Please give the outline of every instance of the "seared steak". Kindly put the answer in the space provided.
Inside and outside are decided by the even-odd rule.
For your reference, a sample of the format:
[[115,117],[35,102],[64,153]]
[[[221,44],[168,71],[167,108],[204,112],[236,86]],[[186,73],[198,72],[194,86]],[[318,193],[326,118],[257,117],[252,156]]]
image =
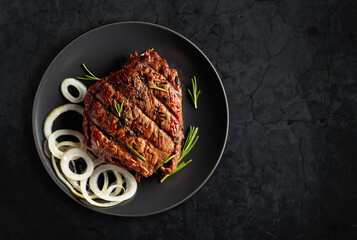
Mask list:
[[[170,69],[165,59],[161,58],[154,50],[148,50],[140,57],[136,52],[132,53],[122,69],[103,78],[89,88],[84,103],[85,108],[83,126],[86,145],[102,160],[136,172],[136,176],[139,181],[141,176],[148,177],[160,169],[163,174],[171,174],[176,168],[180,156],[183,137],[182,103],[181,86],[176,70]],[[115,107],[115,102],[121,104],[124,100],[123,107],[119,115]],[[160,167],[162,162],[176,153],[172,160]],[[137,156],[130,147],[146,159],[144,160]]]

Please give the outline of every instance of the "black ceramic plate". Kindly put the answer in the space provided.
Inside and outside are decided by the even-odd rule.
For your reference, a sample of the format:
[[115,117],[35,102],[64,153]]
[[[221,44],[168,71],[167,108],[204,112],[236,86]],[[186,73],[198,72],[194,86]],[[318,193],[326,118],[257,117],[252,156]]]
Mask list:
[[[228,132],[228,106],[223,86],[218,74],[206,56],[191,42],[179,34],[169,29],[157,25],[140,22],[125,22],[112,24],[97,28],[84,34],[73,41],[58,54],[46,71],[38,88],[33,107],[33,131],[35,143],[41,160],[45,168],[51,177],[60,188],[73,199],[79,203],[98,212],[120,216],[141,216],[153,214],[167,210],[185,201],[203,186],[215,169],[220,159],[224,149]],[[131,200],[110,208],[99,208],[83,203],[73,196],[66,186],[58,179],[52,168],[50,161],[45,155],[43,149],[43,123],[50,110],[67,102],[60,93],[60,84],[64,78],[80,76],[84,74],[80,63],[85,63],[96,76],[104,76],[111,72],[119,69],[131,52],[136,51],[140,53],[149,48],[154,48],[162,57],[166,59],[171,67],[177,69],[183,85],[183,115],[185,127],[185,135],[190,125],[199,127],[199,139],[192,151],[186,156],[185,160],[194,159],[189,165],[176,174],[166,179],[161,185],[158,180],[162,177],[159,173],[147,179],[142,179],[138,186],[137,193]],[[201,91],[198,103],[198,109],[195,110],[187,92],[187,88],[192,86],[190,78],[195,75],[197,77],[198,87]],[[81,129],[81,118],[74,119],[65,116],[56,121],[54,128],[64,128]],[[95,82],[86,82],[87,86]]]

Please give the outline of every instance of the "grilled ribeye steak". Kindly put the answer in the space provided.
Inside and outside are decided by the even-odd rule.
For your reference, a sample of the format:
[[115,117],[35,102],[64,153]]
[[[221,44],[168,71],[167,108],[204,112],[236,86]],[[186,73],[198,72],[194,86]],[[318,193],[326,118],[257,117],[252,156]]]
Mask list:
[[[132,53],[122,69],[103,78],[89,88],[84,101],[84,114],[83,127],[85,138],[84,142],[102,160],[136,172],[136,178],[140,181],[140,176],[149,177],[159,169],[164,174],[170,174],[176,169],[181,152],[181,145],[183,138],[182,101],[182,94],[181,85],[176,69],[170,69],[165,59],[161,58],[154,50],[147,50],[144,54],[139,56],[136,52]],[[114,103],[120,104],[124,102],[119,115]],[[162,162],[176,153],[172,160],[160,166]],[[137,156],[134,151],[143,156],[145,160]]]

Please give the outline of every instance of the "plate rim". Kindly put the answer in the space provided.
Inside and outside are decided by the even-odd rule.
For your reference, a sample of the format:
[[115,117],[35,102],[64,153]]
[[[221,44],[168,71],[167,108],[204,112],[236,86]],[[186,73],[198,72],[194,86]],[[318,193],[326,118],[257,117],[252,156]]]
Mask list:
[[136,24],[147,25],[153,27],[160,28],[166,31],[170,32],[175,35],[187,42],[197,50],[206,60],[210,65],[214,71],[219,81],[223,94],[225,102],[226,110],[226,119],[227,117],[226,125],[225,138],[218,158],[214,166],[211,171],[206,177],[202,183],[188,195],[184,198],[172,205],[163,209],[155,211],[150,213],[140,214],[116,214],[109,212],[104,211],[100,208],[91,208],[77,199],[72,196],[70,196],[72,199],[89,209],[103,214],[121,217],[141,217],[153,215],[164,212],[173,208],[181,204],[190,198],[202,188],[210,178],[215,171],[223,155],[226,145],[228,137],[229,131],[229,109],[227,97],[223,83],[216,69],[212,63],[200,48],[199,48],[190,40],[181,34],[171,29],[161,25],[153,23],[141,21],[121,21],[107,24],[96,27],[82,34],[75,38],[66,45],[53,59],[47,67],[41,78],[40,82],[38,85],[34,99],[32,109],[32,133],[37,152],[42,164],[52,179],[61,189],[63,191],[65,190],[61,185],[57,183],[58,180],[54,178],[45,165],[41,156],[42,152],[40,148],[40,143],[36,142],[35,120],[36,116],[39,91],[44,81],[44,78],[52,65],[63,52],[79,39],[91,33],[100,29],[110,27],[115,25],[128,24]]

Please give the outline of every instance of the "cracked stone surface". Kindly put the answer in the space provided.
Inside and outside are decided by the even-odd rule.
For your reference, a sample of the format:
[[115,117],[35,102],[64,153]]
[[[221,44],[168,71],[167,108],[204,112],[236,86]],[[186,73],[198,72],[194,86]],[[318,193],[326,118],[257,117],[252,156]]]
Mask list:
[[[2,153],[0,170],[2,195],[1,202],[0,239],[64,239],[68,238],[105,239],[293,239],[357,239],[357,93],[357,2],[350,0],[295,0],[266,0],[221,0],[199,1],[193,0],[151,1],[135,0],[131,1],[37,0],[5,0],[0,2],[0,68],[1,72],[0,119],[0,146]],[[202,189],[186,202],[164,213],[144,218],[121,218],[102,215],[79,206],[54,185],[39,160],[33,143],[31,121],[33,99],[43,73],[55,55],[73,39],[91,29],[105,24],[125,20],[136,20],[156,23],[175,30],[193,41],[210,59],[222,78],[227,94],[230,110],[230,130],[226,148],[218,168]]]

